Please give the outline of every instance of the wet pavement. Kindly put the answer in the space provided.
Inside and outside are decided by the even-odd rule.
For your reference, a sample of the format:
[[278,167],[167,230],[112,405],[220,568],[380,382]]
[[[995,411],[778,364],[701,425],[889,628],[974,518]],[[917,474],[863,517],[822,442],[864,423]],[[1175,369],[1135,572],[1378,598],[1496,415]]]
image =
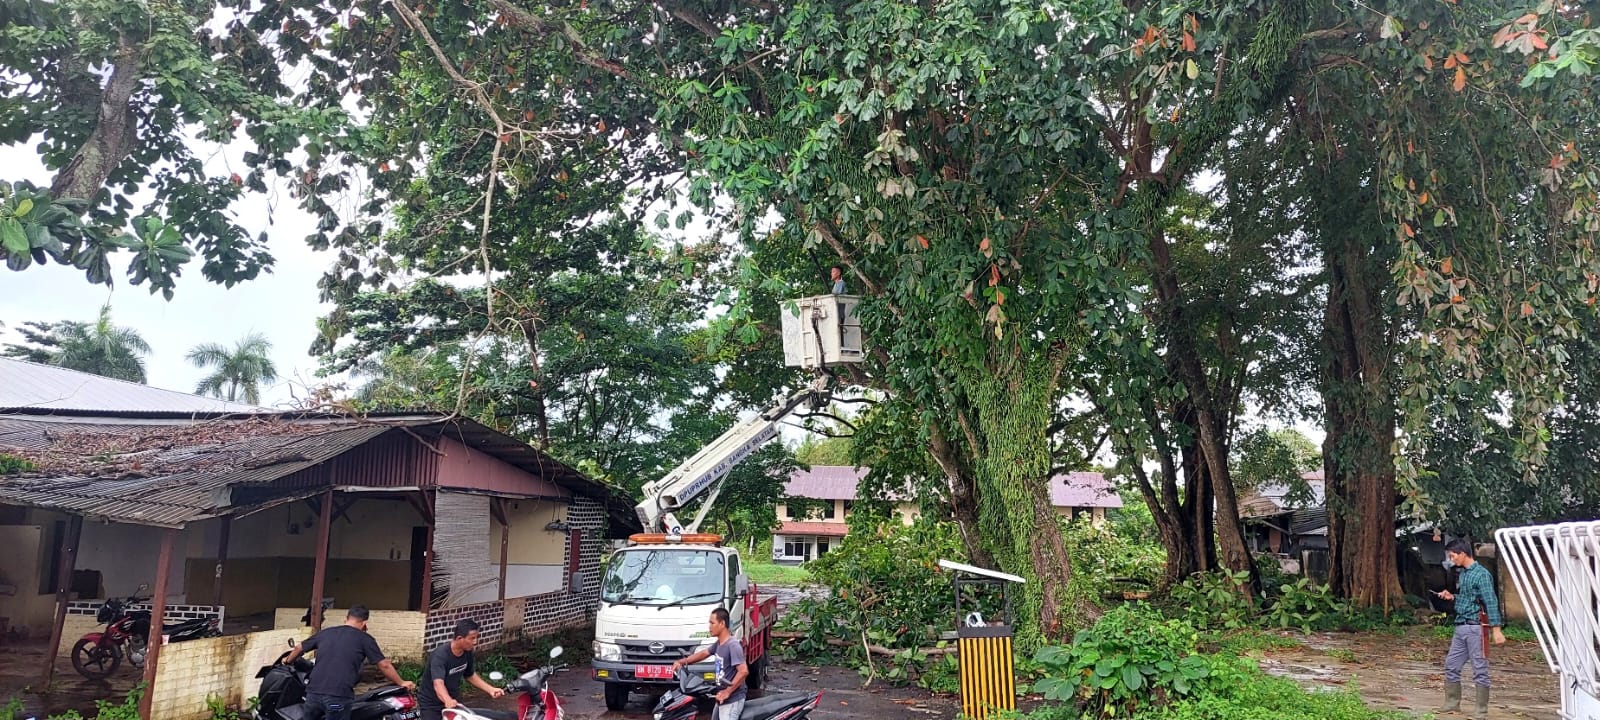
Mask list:
[[48,693],[38,693],[48,654],[46,641],[9,644],[0,649],[0,703],[15,697],[23,700],[25,712],[18,717],[40,717],[69,710],[92,711],[97,700],[122,700],[140,679],[142,671],[126,662],[108,679],[99,681],[87,680],[75,671],[69,659],[64,657],[58,659],[52,683]]
[[[1295,680],[1302,688],[1353,688],[1370,707],[1425,714],[1442,702],[1443,682],[1442,660],[1449,646],[1449,639],[1433,637],[1431,627],[1416,627],[1396,636],[1380,634],[1317,633],[1309,636],[1289,635],[1303,647],[1267,651],[1258,661],[1265,672]],[[1502,646],[1489,646],[1491,684],[1490,720],[1557,720],[1560,700],[1557,676],[1550,673],[1537,643],[1512,641]]]
[[[761,691],[750,691],[751,698],[782,692],[823,692],[819,708],[808,717],[818,720],[838,720],[868,718],[876,720],[936,718],[955,718],[959,712],[959,705],[955,698],[937,696],[918,688],[893,687],[878,681],[864,688],[862,676],[853,670],[831,667],[813,667],[775,659],[769,673],[769,686]],[[649,718],[657,696],[634,693],[626,712],[612,713],[605,709],[601,684],[589,677],[587,664],[557,675],[550,686],[560,698],[567,718],[574,720],[634,720]],[[498,709],[515,709],[514,699],[506,698],[489,704],[480,699],[477,703]],[[708,718],[710,713],[702,712],[700,717]]]

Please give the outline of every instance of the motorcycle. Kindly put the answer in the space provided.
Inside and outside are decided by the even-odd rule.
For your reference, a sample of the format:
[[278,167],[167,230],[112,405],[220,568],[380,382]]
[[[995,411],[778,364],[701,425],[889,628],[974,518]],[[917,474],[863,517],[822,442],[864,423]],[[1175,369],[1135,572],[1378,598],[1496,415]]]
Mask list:
[[[680,668],[677,673],[678,687],[663,694],[655,706],[653,713],[654,720],[694,720],[698,711],[697,701],[714,697],[718,689],[714,682],[706,680],[702,673],[692,672],[685,668]],[[777,693],[746,701],[738,720],[798,720],[806,717],[820,705],[822,692],[803,692]]]
[[[297,658],[290,666],[283,663],[290,651],[285,651],[270,665],[260,668],[255,678],[262,680],[258,690],[255,720],[303,720],[308,710],[304,703],[306,686],[315,663],[306,657]],[[349,720],[415,720],[421,716],[415,700],[402,686],[384,685],[355,697],[351,702]],[[295,643],[289,640],[291,650]]]
[[[464,706],[443,710],[443,720],[563,720],[565,716],[558,698],[548,687],[549,678],[567,666],[553,664],[554,660],[562,654],[563,649],[558,645],[549,652],[552,663],[524,674],[504,688],[507,694],[517,694],[518,708],[515,712],[475,709]],[[489,674],[490,682],[499,682],[505,677],[497,671]]]
[[[324,597],[320,602],[320,609],[318,612],[319,623],[325,620],[325,612],[330,609],[335,601],[335,598],[329,597]],[[311,627],[311,611],[309,608],[302,616],[302,626]]]
[[[133,667],[142,668],[146,659],[151,613],[148,609],[133,610],[133,606],[147,602],[149,598],[139,596],[149,587],[141,584],[134,594],[125,598],[112,598],[105,601],[97,611],[96,621],[107,625],[103,631],[87,633],[73,645],[70,656],[74,669],[85,678],[92,680],[103,680],[113,674],[119,668],[125,654]],[[213,617],[163,625],[162,631],[169,643],[221,635],[217,618]]]

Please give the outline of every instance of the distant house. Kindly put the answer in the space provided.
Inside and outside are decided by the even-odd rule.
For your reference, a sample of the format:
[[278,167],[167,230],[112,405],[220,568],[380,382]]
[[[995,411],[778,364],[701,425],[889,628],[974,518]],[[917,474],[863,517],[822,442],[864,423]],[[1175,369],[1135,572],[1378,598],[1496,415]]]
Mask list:
[[[858,496],[858,485],[868,472],[867,468],[816,465],[809,470],[796,471],[787,483],[785,497],[804,500],[809,507],[821,503],[821,512],[808,515],[791,509],[791,503],[781,501],[776,508],[780,526],[773,537],[772,557],[776,562],[795,563],[809,561],[838,546],[847,533],[847,519]],[[1053,477],[1050,484],[1051,501],[1060,516],[1074,518],[1087,517],[1097,522],[1105,520],[1107,508],[1122,508],[1122,500],[1101,473],[1073,472]],[[910,525],[920,513],[915,502],[897,499],[895,509],[905,524]]]
[[1272,483],[1241,493],[1239,499],[1239,513],[1245,524],[1247,541],[1252,552],[1299,556],[1303,550],[1324,550],[1328,548],[1327,514],[1323,473],[1319,470],[1305,473],[1301,476],[1309,493],[1297,493],[1289,485]]

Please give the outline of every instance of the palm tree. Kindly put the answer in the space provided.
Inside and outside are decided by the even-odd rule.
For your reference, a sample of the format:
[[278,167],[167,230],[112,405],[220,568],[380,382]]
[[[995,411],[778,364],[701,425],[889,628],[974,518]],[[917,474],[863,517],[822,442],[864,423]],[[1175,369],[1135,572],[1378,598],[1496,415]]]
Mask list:
[[27,342],[8,346],[4,354],[32,361],[131,382],[145,383],[147,379],[143,357],[152,351],[148,344],[136,330],[114,325],[111,319],[110,303],[102,306],[96,322],[61,321],[53,323],[30,322],[17,329]]
[[240,339],[231,350],[217,343],[203,343],[191,349],[185,358],[200,369],[214,369],[213,373],[201,380],[196,389],[197,394],[208,395],[232,402],[243,401],[252,405],[259,404],[261,384],[273,382],[278,377],[270,356],[272,343],[259,333],[251,333]]

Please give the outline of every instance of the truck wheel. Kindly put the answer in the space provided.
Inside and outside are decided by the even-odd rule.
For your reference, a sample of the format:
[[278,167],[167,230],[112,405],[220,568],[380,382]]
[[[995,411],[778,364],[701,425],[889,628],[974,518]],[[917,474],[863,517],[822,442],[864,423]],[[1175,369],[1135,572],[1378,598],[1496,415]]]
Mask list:
[[619,712],[624,710],[628,702],[630,691],[630,686],[624,683],[604,683],[604,689],[605,703],[608,711]]
[[765,684],[770,650],[766,653],[750,667],[746,683],[751,690],[761,690]]

